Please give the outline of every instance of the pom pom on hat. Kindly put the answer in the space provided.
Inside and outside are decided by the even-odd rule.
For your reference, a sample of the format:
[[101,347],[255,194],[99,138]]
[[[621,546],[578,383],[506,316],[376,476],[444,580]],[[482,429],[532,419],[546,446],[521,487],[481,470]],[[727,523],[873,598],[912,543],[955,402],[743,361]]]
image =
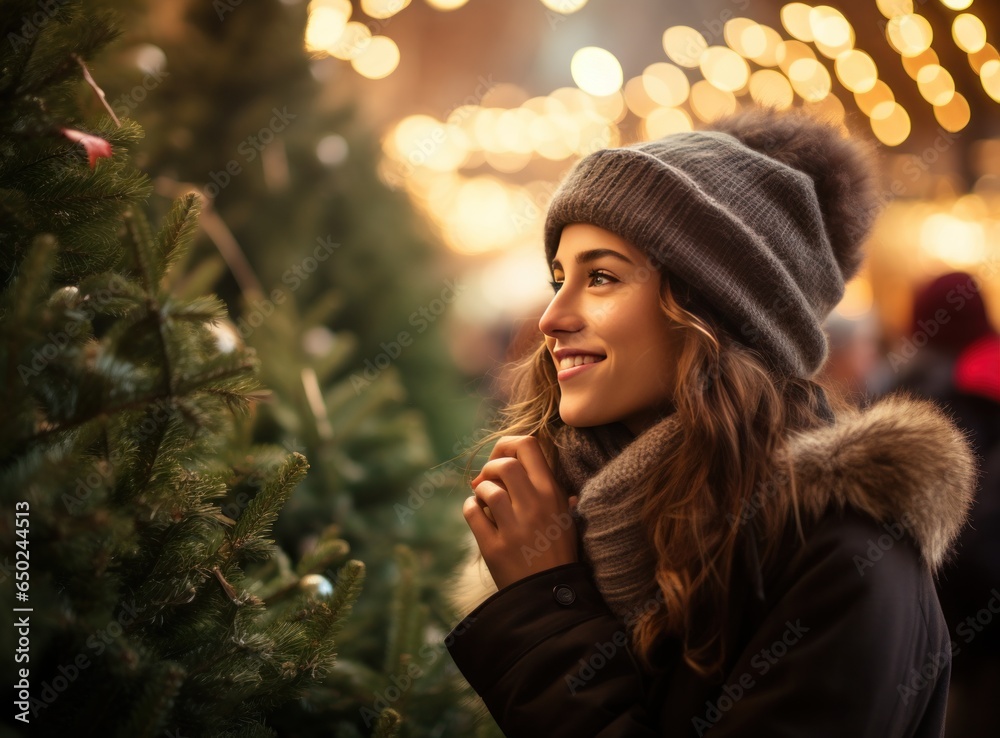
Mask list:
[[767,107],[749,107],[710,122],[706,129],[727,133],[747,146],[808,175],[813,181],[831,245],[846,282],[855,276],[865,256],[861,249],[881,208],[878,192],[878,173],[874,163],[877,157],[876,149],[857,138],[843,136],[835,124],[825,122],[799,109],[780,111]]

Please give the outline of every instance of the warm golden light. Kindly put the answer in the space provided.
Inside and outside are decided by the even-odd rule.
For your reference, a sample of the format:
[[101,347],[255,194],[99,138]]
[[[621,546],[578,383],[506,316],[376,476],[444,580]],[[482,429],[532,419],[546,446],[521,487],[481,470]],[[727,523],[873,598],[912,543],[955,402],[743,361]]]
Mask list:
[[955,17],[952,26],[952,33],[955,43],[964,51],[968,53],[974,53],[982,49],[986,45],[987,32],[984,24],[978,17],[970,13],[963,13]]
[[672,26],[665,31],[662,38],[662,44],[665,52],[672,61],[680,66],[690,68],[698,67],[701,56],[708,46],[707,42],[702,34],[695,29],[688,26]]
[[346,25],[342,34],[332,46],[327,48],[328,53],[337,58],[345,60],[351,60],[363,53],[368,47],[372,39],[372,33],[368,26],[360,22],[350,21]]
[[699,65],[705,79],[721,90],[734,92],[745,86],[749,78],[750,71],[747,63],[741,56],[731,49],[721,46],[713,46],[706,49],[700,58]]
[[800,59],[807,59],[816,60],[816,56],[810,47],[801,41],[791,40],[780,42],[777,50],[776,57],[779,66],[787,76],[792,63]]
[[[778,59],[777,57],[778,49],[783,40],[779,32],[772,28],[762,24],[758,24],[755,29],[748,29],[746,33],[750,33],[759,30],[763,37],[764,45],[763,49],[760,53],[752,55],[748,58],[760,65],[766,67],[772,67],[778,65]],[[746,41],[747,45],[747,50],[750,51],[749,45]]]
[[456,9],[462,7],[469,1],[467,0],[425,0],[432,7],[438,10],[447,11]]
[[685,73],[677,66],[664,62],[660,62],[649,65],[642,74],[642,82],[648,96],[660,106],[669,107],[675,107],[687,100],[690,90],[690,83]]
[[719,89],[706,80],[699,80],[691,87],[690,100],[690,106],[697,117],[703,121],[708,122],[728,113],[736,112],[737,103],[734,93]]
[[754,72],[751,76],[749,82],[750,95],[754,102],[760,105],[775,107],[779,109],[786,109],[792,106],[794,95],[791,85],[785,76],[779,71],[768,69],[762,69]]
[[904,108],[896,102],[885,101],[876,105],[872,111],[870,122],[873,132],[880,141],[886,145],[893,146],[901,144],[909,135],[911,128],[910,118]]
[[832,83],[828,70],[822,64],[813,59],[803,58],[795,61],[790,65],[788,76],[794,91],[807,101],[814,102],[824,99],[830,92]]
[[918,14],[912,14],[896,16],[890,19],[886,27],[887,38],[895,50],[903,56],[916,56],[930,47],[933,36],[933,30],[927,19]]
[[841,53],[853,48],[855,37],[854,31],[851,25],[841,12],[829,6],[822,5],[812,8],[809,12],[809,26],[817,47],[827,58],[835,58]]
[[992,59],[983,64],[980,71],[980,79],[985,91],[995,101],[1000,102],[1000,60]]
[[306,49],[311,52],[327,51],[334,46],[343,33],[352,11],[349,0],[338,2],[311,3],[305,35]]
[[543,5],[553,11],[566,15],[576,12],[586,5],[587,0],[541,0]]
[[912,0],[876,0],[877,6],[882,15],[890,20],[893,16],[911,14],[913,11],[913,5]]
[[659,107],[658,103],[649,96],[645,88],[642,77],[633,77],[625,85],[623,91],[628,107],[636,115],[640,117],[646,117],[654,110]]
[[370,79],[381,79],[392,73],[398,66],[400,59],[400,53],[397,44],[386,36],[379,35],[373,37],[362,53],[351,59],[352,67],[360,74]]
[[962,94],[956,91],[947,104],[934,107],[935,118],[942,128],[950,132],[956,132],[965,128],[970,120],[971,112],[969,103]]
[[390,17],[407,7],[410,3],[410,0],[361,0],[360,4],[362,11],[372,18],[381,19],[385,19]]
[[780,11],[780,20],[787,32],[796,39],[806,42],[813,41],[812,31],[809,18],[811,9],[809,5],[797,2],[793,2],[782,7]]
[[723,31],[724,38],[729,47],[742,56],[750,59],[763,53],[767,46],[767,40],[763,29],[754,21],[748,18],[738,17],[729,20],[724,24]]
[[972,4],[973,0],[941,0],[942,4],[952,10],[963,10],[967,8]]
[[991,59],[1000,60],[1000,54],[992,44],[986,43],[982,49],[977,52],[968,55],[968,60],[971,67],[977,74],[981,74],[981,69],[984,64]]
[[895,99],[893,93],[886,83],[881,80],[877,80],[871,90],[863,93],[854,93],[856,103],[859,109],[867,115],[871,116],[874,109],[878,104],[885,102],[893,102]]
[[693,130],[693,125],[691,119],[684,110],[668,107],[656,108],[644,121],[643,126],[646,140],[658,139],[673,133]]
[[916,56],[910,57],[903,56],[901,59],[903,66],[906,72],[912,79],[916,80],[920,69],[927,65],[932,64],[936,65],[940,62],[937,53],[931,48],[929,48]]
[[944,67],[934,64],[929,64],[919,70],[917,78],[918,88],[922,96],[935,107],[947,104],[955,93],[955,85],[952,76]]
[[985,231],[982,223],[958,218],[948,213],[933,213],[926,218],[921,227],[920,234],[920,245],[923,251],[944,261],[952,268],[965,268],[985,262],[987,256]]
[[873,88],[878,78],[877,68],[872,57],[865,52],[855,49],[839,54],[835,60],[835,72],[838,78],[845,88],[855,93],[866,92]]
[[622,87],[623,79],[622,67],[616,57],[609,51],[598,47],[588,46],[580,49],[574,54],[570,64],[572,78],[580,89],[591,94],[601,96],[616,92]]

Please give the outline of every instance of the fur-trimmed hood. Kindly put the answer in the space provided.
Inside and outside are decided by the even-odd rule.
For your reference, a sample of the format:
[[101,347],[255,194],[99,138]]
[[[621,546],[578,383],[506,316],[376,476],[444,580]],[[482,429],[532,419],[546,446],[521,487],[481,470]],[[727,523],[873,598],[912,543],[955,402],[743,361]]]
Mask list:
[[[904,525],[917,544],[923,559],[932,572],[937,572],[950,555],[954,543],[967,518],[977,485],[977,460],[966,433],[959,428],[946,410],[935,402],[901,390],[876,400],[870,406],[841,413],[833,424],[790,436],[788,450],[794,462],[796,485],[806,513],[816,518],[828,508],[850,506],[881,521],[896,520]],[[468,553],[464,563],[446,587],[446,596],[458,621],[498,590],[470,532],[467,539]]]

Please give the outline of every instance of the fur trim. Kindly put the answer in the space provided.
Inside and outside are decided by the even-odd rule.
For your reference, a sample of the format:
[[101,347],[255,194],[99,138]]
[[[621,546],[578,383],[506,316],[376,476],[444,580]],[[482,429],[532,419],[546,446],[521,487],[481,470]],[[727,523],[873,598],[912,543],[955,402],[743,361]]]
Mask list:
[[[796,470],[796,484],[806,513],[819,517],[830,505],[842,508],[847,504],[881,521],[895,520],[904,525],[917,542],[922,557],[934,573],[948,559],[959,532],[966,522],[977,484],[977,461],[968,437],[936,402],[900,390],[879,399],[865,409],[853,409],[840,415],[835,424],[791,435],[788,448]],[[498,590],[470,532],[468,554],[456,576],[446,584],[445,594],[458,617],[453,626]]]
[[467,553],[457,573],[448,583],[445,590],[445,595],[456,616],[450,626],[454,628],[467,615],[498,590],[481,554],[475,539],[471,531],[466,535]]
[[837,126],[798,109],[780,111],[762,106],[746,108],[711,122],[704,128],[727,133],[747,146],[806,174],[814,180],[817,197],[833,250],[846,282],[857,273],[864,258],[861,248],[881,208],[877,187],[876,151],[858,138],[842,136]]
[[789,443],[796,459],[797,479],[804,507],[816,517],[832,502],[841,508],[847,504],[880,521],[895,520],[903,524],[918,543],[923,558],[935,573],[948,558],[953,545],[967,517],[976,490],[977,464],[967,437],[939,405],[901,390],[880,399],[864,411],[854,410],[831,426],[794,436]]

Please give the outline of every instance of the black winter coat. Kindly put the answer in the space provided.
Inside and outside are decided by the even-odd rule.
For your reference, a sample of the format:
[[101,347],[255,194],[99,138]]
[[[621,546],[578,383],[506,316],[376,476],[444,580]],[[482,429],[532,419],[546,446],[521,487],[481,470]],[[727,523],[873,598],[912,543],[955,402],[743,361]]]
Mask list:
[[[747,560],[731,591],[725,638],[728,656],[724,679],[705,679],[681,660],[678,641],[667,641],[657,656],[658,675],[650,676],[639,667],[627,640],[625,628],[609,610],[584,563],[570,563],[534,574],[497,591],[481,561],[469,565],[450,590],[456,607],[478,602],[444,639],[454,662],[509,738],[637,738],[703,736],[927,737],[943,735],[953,641],[935,593],[933,574],[944,560],[967,514],[975,463],[966,441],[936,405],[910,397],[890,396],[863,412],[803,438],[796,466],[807,508],[815,511],[806,530],[806,545],[787,535],[778,565],[763,573]],[[764,584],[764,600],[755,594],[758,577]]]

